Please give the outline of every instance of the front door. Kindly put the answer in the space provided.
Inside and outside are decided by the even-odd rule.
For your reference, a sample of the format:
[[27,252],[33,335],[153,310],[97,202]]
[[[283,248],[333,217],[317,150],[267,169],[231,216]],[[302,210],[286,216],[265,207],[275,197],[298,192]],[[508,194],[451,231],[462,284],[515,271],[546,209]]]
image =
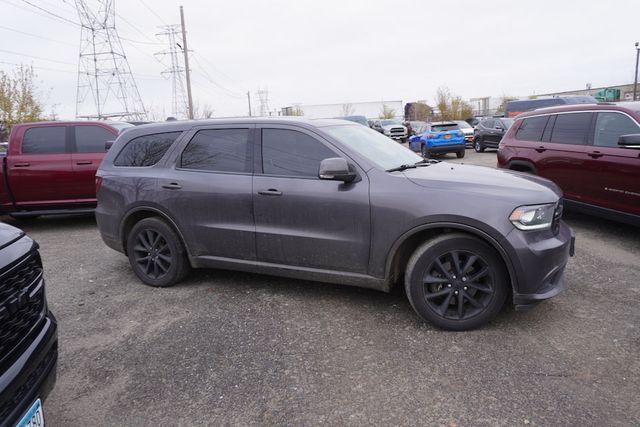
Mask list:
[[279,264],[349,272],[366,273],[369,257],[370,235],[369,183],[366,175],[359,170],[360,179],[348,184],[336,181],[320,180],[318,176],[320,161],[326,158],[346,157],[316,134],[299,128],[286,126],[266,126],[261,129],[261,154],[254,179],[254,207],[256,222],[256,235],[257,257],[259,261]]
[[174,213],[174,219],[182,231],[191,251],[192,255],[245,260],[255,260],[255,228],[252,201],[252,153],[253,125],[209,126],[192,131],[182,139],[177,148],[178,154],[174,165],[167,167],[158,180],[158,195],[159,204],[167,207],[169,211]]
[[24,208],[49,207],[68,203],[74,199],[74,194],[68,190],[73,184],[74,179],[71,164],[71,156],[68,142],[67,133],[72,128],[61,125],[38,125],[40,126],[27,128],[22,135],[18,134],[15,142],[10,146],[7,160],[9,184],[17,206]]
[[75,179],[73,185],[72,190],[75,194],[75,198],[80,202],[85,202],[94,203],[96,198],[95,189],[95,174],[106,152],[106,142],[117,139],[117,134],[115,130],[111,130],[103,126],[92,124],[74,126],[72,150],[71,160]]

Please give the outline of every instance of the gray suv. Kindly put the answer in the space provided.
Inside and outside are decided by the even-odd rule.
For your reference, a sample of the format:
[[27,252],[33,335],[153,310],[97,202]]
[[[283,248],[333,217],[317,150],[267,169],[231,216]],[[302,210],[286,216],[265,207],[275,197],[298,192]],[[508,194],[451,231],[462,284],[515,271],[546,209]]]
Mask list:
[[246,271],[390,291],[395,284],[402,283],[412,307],[423,318],[444,329],[465,330],[483,325],[495,316],[509,297],[518,308],[527,308],[562,291],[563,273],[575,241],[570,230],[561,220],[561,191],[547,179],[515,172],[426,160],[375,131],[344,120],[264,119],[247,118],[176,122],[138,126],[120,135],[107,154],[96,176],[98,203],[96,217],[103,240],[114,249],[126,254],[136,275],[147,285],[165,287],[181,281],[192,268],[216,268]]

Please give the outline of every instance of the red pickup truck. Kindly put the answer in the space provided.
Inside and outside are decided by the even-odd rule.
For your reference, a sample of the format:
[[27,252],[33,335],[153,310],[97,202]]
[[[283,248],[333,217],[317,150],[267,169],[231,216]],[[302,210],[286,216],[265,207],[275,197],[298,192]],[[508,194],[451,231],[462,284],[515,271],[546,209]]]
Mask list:
[[96,206],[95,183],[95,174],[105,154],[107,141],[115,140],[120,132],[133,125],[126,123],[93,121],[63,122],[56,121],[19,124],[12,128],[6,153],[0,157],[0,214],[7,214],[15,217],[90,211]]

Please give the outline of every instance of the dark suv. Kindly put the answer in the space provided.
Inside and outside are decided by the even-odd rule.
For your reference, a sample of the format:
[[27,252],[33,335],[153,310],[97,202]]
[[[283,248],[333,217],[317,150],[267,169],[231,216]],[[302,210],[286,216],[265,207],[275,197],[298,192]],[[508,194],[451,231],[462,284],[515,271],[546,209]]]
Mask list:
[[575,105],[542,109],[520,115],[502,141],[498,154],[498,167],[536,174],[554,181],[564,192],[566,206],[590,213],[640,226],[640,103],[635,103]]
[[128,255],[134,273],[149,286],[171,286],[184,278],[191,267],[224,268],[366,287],[388,292],[396,282],[403,282],[409,299],[417,314],[443,328],[461,330],[480,326],[495,316],[508,296],[521,309],[558,294],[563,288],[563,272],[574,243],[571,231],[561,220],[560,190],[548,180],[525,174],[426,160],[370,128],[342,120],[263,119],[252,118],[171,123],[141,126],[119,136],[97,173],[98,201],[96,216],[102,238],[111,247]]
[[487,148],[498,148],[501,139],[513,123],[513,119],[509,118],[496,118],[488,117],[481,120],[476,127],[473,142],[473,147],[476,152],[483,152]]
[[57,323],[46,304],[42,265],[37,244],[18,229],[0,222],[0,426],[29,425],[38,426],[43,424],[43,415],[42,402],[55,384],[57,359]]

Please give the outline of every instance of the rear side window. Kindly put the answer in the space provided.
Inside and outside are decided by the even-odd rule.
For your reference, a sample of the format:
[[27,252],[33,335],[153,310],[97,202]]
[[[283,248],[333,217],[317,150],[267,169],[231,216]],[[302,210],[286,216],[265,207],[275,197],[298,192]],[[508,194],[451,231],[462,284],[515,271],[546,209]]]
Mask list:
[[26,131],[23,138],[22,147],[22,154],[57,154],[66,152],[66,126],[47,126],[43,127],[31,128]]
[[250,129],[211,129],[198,131],[184,150],[181,157],[181,168],[221,172],[251,172],[250,153],[251,147],[249,143]]
[[182,132],[171,132],[143,136],[135,138],[128,142],[115,159],[114,166],[138,167],[153,166],[161,159],[173,143]]
[[516,139],[520,140],[531,141],[541,141],[543,134],[548,118],[548,116],[543,116],[539,117],[534,117],[522,119],[522,122],[516,133]]
[[486,128],[493,128],[495,121],[494,119],[486,119],[481,122],[481,125]]
[[591,123],[592,113],[571,113],[569,114],[558,114],[551,134],[550,142],[557,143],[579,145],[585,145],[587,142],[587,136]]
[[640,129],[634,121],[626,115],[618,113],[598,113],[596,121],[594,141],[594,145],[608,147],[618,147],[618,140],[621,135],[636,134],[640,133]]
[[90,125],[79,125],[75,127],[75,134],[76,152],[81,153],[104,153],[106,150],[105,145],[107,141],[115,140],[117,136],[113,134],[106,129],[100,126]]
[[299,131],[283,129],[262,129],[262,146],[263,168],[265,174],[288,176],[311,177],[318,177],[320,162],[327,158],[338,157],[319,141]]

